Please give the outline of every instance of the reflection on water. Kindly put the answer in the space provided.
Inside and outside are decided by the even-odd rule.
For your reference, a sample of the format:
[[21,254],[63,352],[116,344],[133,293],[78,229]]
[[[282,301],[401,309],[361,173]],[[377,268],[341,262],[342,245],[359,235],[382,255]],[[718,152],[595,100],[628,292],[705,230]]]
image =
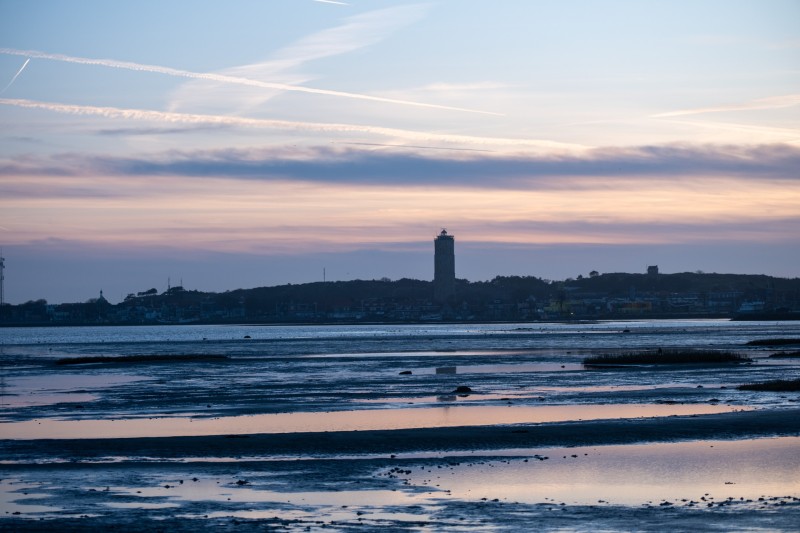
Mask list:
[[63,403],[86,403],[91,402],[97,399],[96,395],[80,393],[46,394],[31,394],[22,396],[8,394],[0,396],[0,408],[13,408],[49,405]]
[[148,379],[140,376],[112,374],[97,375],[93,374],[61,374],[49,373],[45,379],[39,376],[24,377],[16,377],[7,380],[5,386],[6,392],[14,394],[33,394],[41,392],[71,392],[77,389],[92,388],[103,388],[126,384]]
[[0,516],[11,514],[44,513],[60,511],[62,509],[57,507],[24,503],[30,500],[48,498],[50,494],[38,493],[33,491],[40,488],[40,484],[24,483],[17,479],[0,479]]
[[[247,504],[247,509],[229,510],[205,513],[201,516],[210,518],[233,516],[241,518],[261,519],[279,516],[283,519],[348,520],[370,521],[375,520],[417,521],[430,519],[421,505],[433,503],[429,499],[415,492],[387,490],[274,491],[251,485],[245,480],[234,482],[223,479],[193,479],[169,481],[156,487],[111,487],[110,494],[135,499],[124,503],[109,503],[108,506],[149,509],[183,506],[186,502],[214,502],[228,505]],[[412,509],[420,510],[420,514],[410,513]],[[192,519],[200,516],[182,515]],[[392,509],[403,509],[396,513]]]
[[514,373],[548,372],[581,371],[585,369],[582,363],[529,363],[527,364],[478,365],[470,365],[443,367],[438,367],[434,369],[423,369],[415,370],[414,373],[422,375],[433,374],[491,374]]
[[724,405],[700,404],[608,404],[602,405],[510,406],[463,406],[320,412],[300,412],[213,418],[182,418],[172,417],[147,419],[97,420],[47,420],[45,424],[37,420],[1,424],[4,438],[15,439],[64,438],[117,438],[308,432],[377,430],[556,422],[574,420],[587,420],[723,413],[743,409]]
[[169,501],[226,501],[244,503],[267,502],[279,502],[297,505],[345,505],[358,501],[375,505],[404,505],[414,503],[414,494],[388,490],[368,490],[358,491],[350,490],[298,492],[266,490],[258,487],[249,486],[245,480],[240,480],[241,486],[229,480],[209,479],[198,479],[197,481],[187,480],[181,483],[168,483],[155,487],[111,487],[111,492],[144,498],[163,498]]
[[446,496],[478,499],[483,497],[527,503],[562,502],[569,504],[596,504],[600,502],[613,504],[640,505],[649,502],[657,506],[665,500],[675,504],[704,507],[729,499],[758,502],[758,498],[774,496],[800,496],[800,437],[730,441],[706,441],[534,450],[526,450],[521,454],[530,455],[533,451],[548,460],[525,461],[519,457],[507,460],[463,462],[445,469],[429,468],[412,470],[410,475],[404,476],[414,485],[429,486],[452,492]]
[[49,374],[45,377],[41,376],[22,376],[4,380],[0,389],[0,409],[42,406],[64,403],[87,403],[97,400],[98,396],[84,389],[96,390],[127,384],[147,379],[143,377],[129,375],[89,374]]

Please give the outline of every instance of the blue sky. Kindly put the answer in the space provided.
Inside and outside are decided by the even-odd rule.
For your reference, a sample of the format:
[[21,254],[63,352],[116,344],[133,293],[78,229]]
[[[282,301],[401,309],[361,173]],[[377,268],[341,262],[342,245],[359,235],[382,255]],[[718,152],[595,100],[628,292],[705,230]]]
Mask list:
[[187,288],[211,291],[320,280],[324,268],[328,279],[432,278],[432,237],[444,226],[456,235],[457,275],[473,281],[511,274],[563,279],[594,270],[640,272],[655,263],[665,272],[693,271],[759,273],[796,278],[800,261],[800,1],[436,1],[428,2],[276,0],[220,2],[0,1],[0,245],[6,261],[6,301],[82,301],[103,292],[110,300],[181,279]]

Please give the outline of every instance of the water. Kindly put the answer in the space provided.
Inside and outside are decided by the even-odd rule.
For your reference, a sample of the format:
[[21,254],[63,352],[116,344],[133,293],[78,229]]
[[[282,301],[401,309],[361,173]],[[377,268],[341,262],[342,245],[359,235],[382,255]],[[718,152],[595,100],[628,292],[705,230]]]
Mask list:
[[[800,359],[768,359],[775,349],[745,345],[753,339],[800,337],[800,322],[732,322],[719,319],[558,324],[459,324],[324,326],[189,326],[0,328],[0,448],[4,453],[0,483],[0,529],[23,524],[54,528],[60,519],[78,519],[86,529],[124,528],[146,516],[154,520],[186,519],[181,528],[242,528],[230,520],[265,520],[260,526],[300,531],[322,527],[411,530],[529,530],[531,522],[544,529],[572,529],[581,522],[603,530],[693,530],[722,519],[730,520],[715,529],[795,530],[800,508],[798,437],[573,447],[566,436],[555,447],[499,450],[481,445],[450,449],[448,427],[526,423],[546,432],[549,424],[564,424],[582,432],[602,425],[635,442],[641,416],[656,428],[664,417],[756,410],[780,411],[798,407],[799,394],[737,391],[739,383],[800,377]],[[752,357],[752,364],[586,369],[581,362],[586,355],[672,347],[730,350]],[[412,437],[408,453],[359,449],[360,430],[435,428],[433,445]],[[300,446],[271,454],[259,444],[280,437],[302,443],[317,431],[334,431],[346,443],[343,454]],[[163,360],[60,365],[58,359],[95,356],[159,355]],[[500,426],[485,433],[535,433]],[[179,356],[224,355],[216,360]],[[621,422],[584,422],[623,417]],[[160,437],[145,442],[133,437]]]
[[713,335],[714,339],[737,345],[747,340],[800,334],[800,325],[796,322],[737,322],[721,319],[702,319],[698,320],[657,320],[609,321],[573,324],[567,323],[379,325],[268,326],[254,325],[105,326],[100,327],[0,328],[0,345],[39,345],[131,343],[190,343],[204,340],[212,342],[242,340],[248,335],[255,341],[338,339],[378,339],[389,340],[401,338],[462,337],[477,339],[487,336],[499,336],[514,339],[539,339],[558,344],[567,340],[573,347],[576,343],[593,347],[599,339],[608,348],[630,346],[631,340],[614,339],[618,333],[629,330],[637,340],[632,344],[654,341],[666,341],[666,337],[677,337],[681,344],[703,344],[708,342],[707,334]]
[[358,431],[473,426],[589,420],[725,413],[744,409],[723,405],[607,404],[603,405],[575,405],[520,407],[506,406],[461,406],[382,410],[377,417],[366,411],[299,412],[212,418],[185,417],[75,420],[49,420],[43,425],[39,419],[3,424],[3,437],[11,439],[46,439],[117,438],[260,434],[321,432],[326,431]]
[[[436,411],[449,406],[522,407],[639,404],[713,404],[737,406],[789,406],[797,400],[792,396],[735,391],[736,384],[800,375],[800,359],[767,359],[774,350],[745,346],[750,340],[780,337],[800,337],[799,322],[734,322],[723,320],[677,320],[586,323],[582,324],[471,324],[319,326],[189,326],[0,328],[0,422],[167,418],[225,418],[282,413],[414,409],[418,420],[437,420]],[[600,371],[585,369],[581,362],[586,355],[658,347],[712,348],[738,351],[755,358],[754,365]],[[57,359],[96,355],[119,357],[134,355],[220,355],[228,358],[218,361],[186,360],[155,362],[55,365]],[[469,396],[452,393],[461,385],[473,389]],[[475,423],[487,423],[476,411]]]
[[589,505],[598,503],[635,505],[652,504],[668,501],[677,505],[707,507],[710,502],[717,504],[730,499],[757,505],[759,496],[796,494],[800,488],[800,437],[734,441],[702,441],[614,446],[539,449],[538,455],[549,460],[521,461],[522,457],[530,456],[530,450],[509,454],[507,460],[482,461],[465,459],[445,469],[415,469],[409,474],[401,477],[416,485],[435,487],[453,497],[485,497],[531,503],[545,502]]

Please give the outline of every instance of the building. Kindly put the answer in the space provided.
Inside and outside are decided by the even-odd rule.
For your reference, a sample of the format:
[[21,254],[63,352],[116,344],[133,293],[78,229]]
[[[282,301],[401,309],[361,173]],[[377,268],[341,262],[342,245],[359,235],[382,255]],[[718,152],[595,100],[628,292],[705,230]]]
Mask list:
[[652,265],[654,266],[648,266],[647,269],[647,274],[651,276],[654,276],[659,274],[659,270],[657,265]]
[[454,236],[448,234],[445,228],[441,232],[434,240],[435,247],[434,270],[434,300],[439,303],[444,303],[454,297],[455,293],[455,267],[454,244]]

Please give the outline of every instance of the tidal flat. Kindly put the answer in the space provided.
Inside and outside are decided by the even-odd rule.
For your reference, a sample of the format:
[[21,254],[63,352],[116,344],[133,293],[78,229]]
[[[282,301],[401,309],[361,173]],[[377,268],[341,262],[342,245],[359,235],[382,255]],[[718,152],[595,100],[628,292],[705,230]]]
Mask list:
[[[792,344],[771,345],[768,339],[800,339],[800,323],[678,320],[555,324],[382,325],[362,326],[195,326],[3,329],[0,349],[0,527],[20,531],[58,528],[65,531],[103,529],[187,531],[202,527],[241,531],[286,530],[510,531],[543,530],[664,531],[795,530],[800,518],[800,402],[799,393],[739,390],[741,384],[800,378],[800,359],[769,357]],[[586,368],[584,357],[660,350],[734,352],[751,361],[736,364],[642,365],[625,368]],[[69,358],[82,358],[82,364],[56,364]]]

